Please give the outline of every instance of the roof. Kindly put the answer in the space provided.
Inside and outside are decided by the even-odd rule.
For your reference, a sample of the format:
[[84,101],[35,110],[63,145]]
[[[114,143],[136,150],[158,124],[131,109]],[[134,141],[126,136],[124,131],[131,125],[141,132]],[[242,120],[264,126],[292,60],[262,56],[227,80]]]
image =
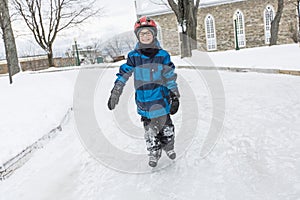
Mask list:
[[[167,2],[167,0],[135,0],[136,4],[136,14],[139,16],[145,15],[150,16],[154,16],[163,14],[172,13],[173,12]],[[200,7],[204,7],[215,6],[223,4],[233,3],[242,1],[246,1],[244,0],[201,0],[200,3]]]

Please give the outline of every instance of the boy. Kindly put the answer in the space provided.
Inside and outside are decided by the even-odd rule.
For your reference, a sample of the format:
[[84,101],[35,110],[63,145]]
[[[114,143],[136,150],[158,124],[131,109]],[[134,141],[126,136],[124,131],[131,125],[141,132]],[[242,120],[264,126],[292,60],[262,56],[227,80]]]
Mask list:
[[108,109],[113,110],[118,102],[124,86],[131,75],[134,73],[135,99],[138,113],[141,117],[145,131],[145,137],[147,148],[149,152],[149,165],[152,167],[156,167],[162,151],[163,149],[171,160],[176,159],[176,154],[174,150],[174,126],[170,117],[170,115],[175,114],[177,112],[179,105],[179,97],[180,97],[176,81],[177,75],[174,73],[175,65],[171,62],[169,53],[161,48],[156,38],[157,34],[157,26],[154,20],[153,20],[145,16],[139,19],[135,24],[134,29],[138,42],[135,49],[128,54],[127,63],[120,66],[119,72],[110,96],[108,103]]

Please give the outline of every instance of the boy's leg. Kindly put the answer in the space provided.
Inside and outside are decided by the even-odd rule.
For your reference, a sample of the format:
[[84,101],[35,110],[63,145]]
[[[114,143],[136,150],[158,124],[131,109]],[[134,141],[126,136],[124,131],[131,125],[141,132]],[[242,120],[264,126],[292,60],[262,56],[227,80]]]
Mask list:
[[174,126],[171,119],[169,115],[167,115],[164,121],[160,121],[162,122],[162,128],[161,128],[159,133],[159,137],[162,147],[162,149],[166,152],[167,156],[171,159],[175,159],[176,158],[176,154],[174,150],[175,135],[174,130]]
[[149,119],[142,117],[143,125],[144,125],[145,133],[144,137],[146,142],[147,148],[147,149],[149,152],[149,164],[151,167],[155,167],[156,166],[158,161],[161,156],[161,145],[160,141],[158,137],[158,129],[156,124],[156,120],[150,119]]

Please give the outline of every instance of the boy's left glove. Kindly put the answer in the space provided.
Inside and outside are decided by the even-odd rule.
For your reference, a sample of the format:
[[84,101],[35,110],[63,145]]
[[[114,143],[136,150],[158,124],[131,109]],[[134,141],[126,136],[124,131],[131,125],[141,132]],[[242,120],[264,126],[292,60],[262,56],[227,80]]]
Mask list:
[[119,102],[119,98],[122,93],[123,87],[124,85],[118,82],[116,82],[111,92],[111,95],[108,101],[108,106],[109,110],[113,110],[118,103]]
[[179,92],[174,92],[170,91],[170,97],[171,103],[170,101],[171,106],[170,110],[170,114],[173,115],[176,113],[177,113],[179,106],[180,102],[179,104],[179,96],[180,98]]

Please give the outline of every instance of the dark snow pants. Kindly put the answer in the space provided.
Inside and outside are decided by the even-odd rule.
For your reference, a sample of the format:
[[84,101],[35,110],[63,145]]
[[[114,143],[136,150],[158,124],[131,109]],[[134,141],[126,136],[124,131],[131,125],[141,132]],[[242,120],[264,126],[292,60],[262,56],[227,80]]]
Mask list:
[[150,119],[143,117],[142,117],[141,121],[143,122],[145,133],[144,137],[146,142],[148,152],[149,151],[157,151],[158,149],[162,149],[166,151],[168,151],[174,149],[174,136],[175,138],[174,131],[174,126],[170,117],[170,115],[166,115],[156,118]]

